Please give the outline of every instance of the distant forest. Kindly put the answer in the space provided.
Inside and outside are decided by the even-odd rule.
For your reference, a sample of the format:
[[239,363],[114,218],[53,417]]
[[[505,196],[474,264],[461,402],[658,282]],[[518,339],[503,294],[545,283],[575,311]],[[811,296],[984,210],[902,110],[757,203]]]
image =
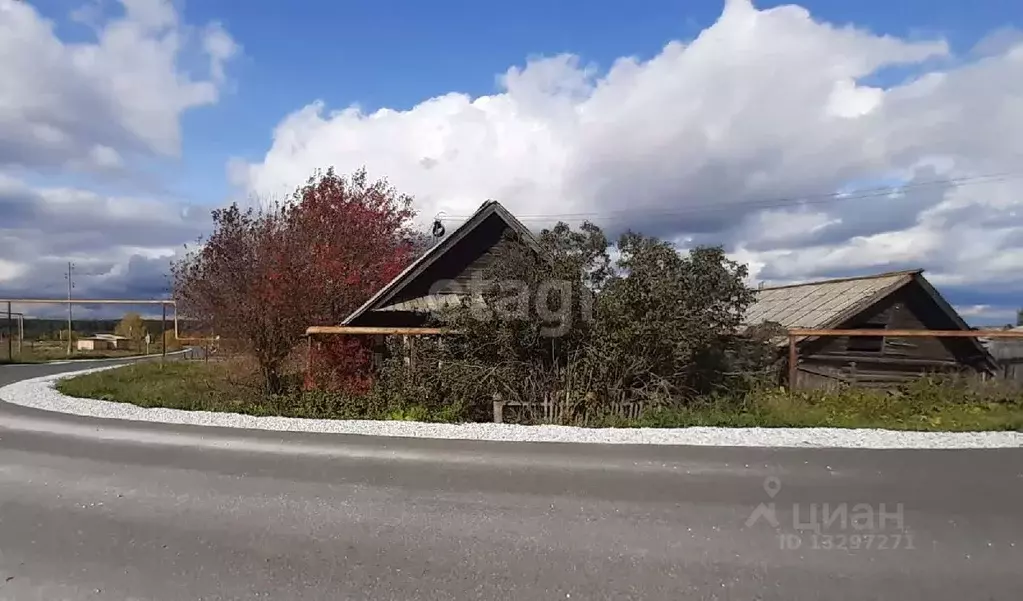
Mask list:
[[[24,319],[25,340],[36,340],[59,339],[60,333],[67,329],[67,319]],[[78,336],[89,336],[102,333],[112,333],[121,319],[73,319],[72,324],[74,333]],[[144,319],[143,322],[148,332],[158,337],[161,330],[161,324],[159,319]],[[8,324],[5,314],[0,310],[0,337],[6,337]],[[17,320],[13,319],[10,325],[12,333],[17,336]],[[173,330],[173,321],[168,319],[165,326],[168,331]]]

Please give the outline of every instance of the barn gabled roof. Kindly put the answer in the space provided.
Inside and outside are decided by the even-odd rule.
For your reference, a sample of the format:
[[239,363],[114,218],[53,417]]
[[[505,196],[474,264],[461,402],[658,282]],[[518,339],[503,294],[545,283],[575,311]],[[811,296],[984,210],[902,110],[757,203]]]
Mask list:
[[525,226],[497,201],[488,200],[467,220],[416,260],[345,319],[341,325],[351,325],[353,321],[369,312],[383,309],[394,299],[400,295],[401,291],[413,282],[441,257],[450,252],[456,252],[468,235],[492,217],[500,219],[528,245],[539,253],[539,244],[534,236]]
[[857,277],[843,278],[758,289],[754,304],[748,309],[745,321],[752,325],[767,321],[777,323],[786,328],[828,329],[837,326],[908,283],[921,274],[923,270],[909,270]]
[[[923,276],[923,268],[855,277],[851,277],[764,288],[758,290],[754,304],[749,308],[744,321],[749,325],[774,321],[787,329],[797,328],[808,329],[831,329],[836,328],[882,299],[911,283],[917,283],[927,295],[955,325],[956,329],[967,330],[972,329],[959,314]],[[990,359],[990,354],[981,341],[975,338],[969,338],[981,354]]]

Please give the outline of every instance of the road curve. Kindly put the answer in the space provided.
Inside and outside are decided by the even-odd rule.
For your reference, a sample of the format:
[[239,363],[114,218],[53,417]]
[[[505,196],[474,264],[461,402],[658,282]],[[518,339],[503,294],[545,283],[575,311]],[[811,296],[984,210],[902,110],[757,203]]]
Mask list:
[[[0,403],[0,599],[403,599],[770,599],[1017,600],[1023,597],[1023,455],[1022,449],[944,451],[726,448],[508,443],[384,438],[221,429],[83,418]],[[0,366],[0,386],[24,378],[77,369],[79,365]]]

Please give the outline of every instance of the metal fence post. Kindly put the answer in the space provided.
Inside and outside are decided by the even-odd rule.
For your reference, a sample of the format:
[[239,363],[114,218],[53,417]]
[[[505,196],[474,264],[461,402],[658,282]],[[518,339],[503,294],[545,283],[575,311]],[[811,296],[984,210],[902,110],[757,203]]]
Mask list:
[[161,360],[161,365],[163,364],[166,358],[167,351],[166,346],[167,346],[166,333],[166,304],[162,304],[161,335],[161,345],[162,349]]
[[788,368],[789,372],[788,376],[788,386],[790,391],[795,390],[798,376],[798,350],[795,336],[790,332],[788,336],[789,349],[788,350]]
[[6,329],[7,331],[8,353],[8,360],[13,363],[14,359],[13,352],[13,332],[12,309],[12,304],[9,300],[7,303],[7,325]]

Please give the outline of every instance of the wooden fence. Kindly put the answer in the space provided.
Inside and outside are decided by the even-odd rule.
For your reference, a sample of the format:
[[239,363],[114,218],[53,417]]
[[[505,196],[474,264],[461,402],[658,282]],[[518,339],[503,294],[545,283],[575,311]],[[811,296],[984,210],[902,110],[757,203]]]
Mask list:
[[630,420],[638,419],[643,413],[645,405],[642,401],[614,401],[595,407],[579,407],[564,400],[552,400],[548,397],[540,401],[532,403],[505,400],[497,393],[493,398],[493,418],[495,423],[505,423],[505,408],[513,408],[520,413],[526,413],[530,422],[548,424],[571,424],[583,426],[589,425],[599,416],[603,417],[609,414],[619,419]]

